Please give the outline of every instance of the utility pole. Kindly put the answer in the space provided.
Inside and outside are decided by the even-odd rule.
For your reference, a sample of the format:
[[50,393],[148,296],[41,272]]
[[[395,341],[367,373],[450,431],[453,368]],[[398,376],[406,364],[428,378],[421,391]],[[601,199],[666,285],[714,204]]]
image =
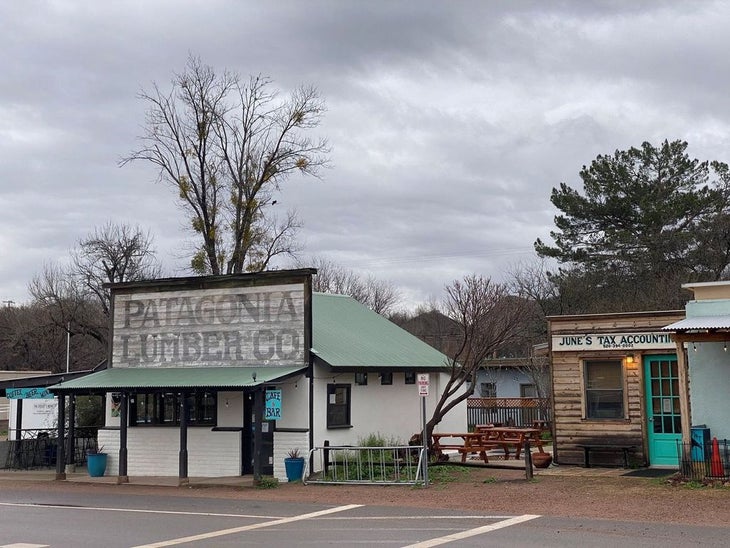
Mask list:
[[70,322],[68,322],[67,324],[67,328],[66,361],[66,371],[68,374],[70,367],[70,335],[71,337],[70,330]]

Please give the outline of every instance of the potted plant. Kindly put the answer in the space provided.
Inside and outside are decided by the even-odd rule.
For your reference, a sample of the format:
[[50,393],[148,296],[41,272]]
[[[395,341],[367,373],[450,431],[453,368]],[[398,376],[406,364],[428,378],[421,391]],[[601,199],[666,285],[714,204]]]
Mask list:
[[91,477],[99,477],[104,476],[107,462],[107,455],[104,451],[104,445],[95,449],[91,449],[87,450],[87,468],[88,472]]
[[299,449],[295,448],[287,452],[287,458],[285,458],[285,467],[288,482],[299,481],[303,478],[305,460],[303,456],[301,456]]
[[538,468],[548,468],[552,462],[552,455],[548,453],[532,453],[531,457],[533,465]]

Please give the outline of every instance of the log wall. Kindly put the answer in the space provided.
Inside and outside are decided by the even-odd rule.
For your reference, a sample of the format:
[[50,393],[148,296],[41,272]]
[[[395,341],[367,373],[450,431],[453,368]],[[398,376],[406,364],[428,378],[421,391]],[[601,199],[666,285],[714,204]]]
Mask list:
[[[637,446],[632,456],[634,465],[645,465],[648,461],[646,447],[646,416],[644,406],[643,367],[643,355],[676,354],[676,349],[673,343],[666,348],[645,350],[638,348],[595,348],[572,351],[557,350],[551,343],[551,371],[553,402],[553,426],[555,461],[560,464],[583,464],[584,454],[580,444],[599,443],[618,443]],[[578,335],[658,332],[667,325],[684,318],[684,311],[667,311],[669,312],[607,314],[549,317],[549,329],[550,341],[557,335]],[[622,359],[624,378],[624,396],[625,406],[623,419],[587,419],[585,410],[583,364],[586,359]],[[602,465],[621,465],[624,457],[620,451],[591,453],[591,464]],[[627,356],[633,356],[634,361],[626,360]]]

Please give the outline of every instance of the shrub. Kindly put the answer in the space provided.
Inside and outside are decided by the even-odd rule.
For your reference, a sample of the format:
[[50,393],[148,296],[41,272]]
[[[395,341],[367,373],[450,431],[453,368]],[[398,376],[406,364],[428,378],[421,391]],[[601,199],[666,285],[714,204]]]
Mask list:
[[363,438],[358,438],[358,446],[363,447],[389,447],[403,445],[397,438],[387,438],[378,432],[376,433],[372,433]]
[[279,483],[278,479],[274,477],[270,476],[263,476],[259,481],[254,484],[257,489],[272,489],[278,487]]

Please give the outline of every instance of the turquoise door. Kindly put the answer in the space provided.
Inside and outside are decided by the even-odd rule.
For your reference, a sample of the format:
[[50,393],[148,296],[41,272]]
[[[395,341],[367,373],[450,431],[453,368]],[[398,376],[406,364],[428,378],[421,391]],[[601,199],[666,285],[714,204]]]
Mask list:
[[680,395],[679,389],[678,366],[676,355],[663,355],[661,356],[644,356],[645,391],[647,408],[646,413],[648,423],[648,455],[650,466],[670,466],[677,467],[679,463],[678,449],[681,438]]

